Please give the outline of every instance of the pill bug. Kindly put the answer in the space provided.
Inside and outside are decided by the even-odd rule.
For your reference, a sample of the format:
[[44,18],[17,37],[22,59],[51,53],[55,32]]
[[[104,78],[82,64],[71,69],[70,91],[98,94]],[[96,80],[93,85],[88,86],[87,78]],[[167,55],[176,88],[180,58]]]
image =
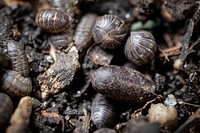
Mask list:
[[24,43],[22,42],[17,42],[13,40],[9,40],[7,44],[7,48],[8,54],[11,60],[13,69],[14,70],[21,75],[25,77],[27,77],[29,73],[29,71],[28,60],[25,52]]
[[99,43],[102,48],[113,49],[119,46],[125,38],[127,30],[126,29],[125,22],[117,16],[115,15],[103,15],[105,16],[98,17],[92,30],[93,38],[98,45]]
[[141,73],[135,70],[119,66],[111,65],[107,65],[109,66],[103,66],[99,68],[93,73],[92,78],[92,85],[95,90],[100,93],[107,97],[124,102],[135,103],[142,103],[147,101],[153,98],[156,87],[155,83],[147,78]]
[[69,25],[69,22],[70,18],[67,13],[66,13],[60,9],[53,8],[49,8],[47,9],[43,9],[38,12],[36,16],[36,23],[38,26],[39,27],[43,29],[47,32],[54,33],[64,32],[68,29]]
[[66,33],[52,34],[51,34],[48,40],[50,45],[57,49],[63,49],[67,48],[70,43],[72,43],[73,39],[73,34],[69,33],[68,33],[64,32]]
[[155,53],[157,49],[157,45],[155,40],[153,36],[150,32],[146,31],[134,31],[136,32],[131,32],[130,36],[127,40],[124,51],[126,57],[133,63],[137,65],[140,65],[148,63],[152,61],[155,55]]
[[94,24],[96,21],[97,15],[96,15],[92,13],[87,13],[89,14],[84,15],[81,19],[75,31],[75,35],[74,38],[75,44],[77,48],[81,53],[82,51],[82,50],[86,48],[91,44],[92,40],[92,28]]
[[22,97],[16,109],[11,117],[10,122],[11,125],[7,128],[6,132],[8,133],[12,133],[13,131],[19,133],[25,132],[28,128],[29,123],[30,119],[30,117],[32,110],[33,102],[31,97],[27,96],[23,97]]
[[116,119],[117,114],[116,111],[117,111],[115,107],[114,108],[114,104],[110,101],[108,100],[111,100],[102,95],[98,93],[97,93],[94,99],[93,99],[91,111],[91,118],[94,124],[97,128],[108,127],[112,127],[114,123],[114,122]]
[[0,92],[0,115],[1,113],[0,118],[0,129],[4,129],[8,123],[13,111],[13,104],[9,96],[5,94]]
[[32,90],[32,82],[30,78],[29,77],[25,78],[21,76],[21,75],[16,72],[12,70],[5,70],[7,71],[1,70],[1,74],[2,74],[0,78],[1,88],[4,92],[12,96],[13,96],[17,97],[16,96],[20,97],[25,96],[30,94]]

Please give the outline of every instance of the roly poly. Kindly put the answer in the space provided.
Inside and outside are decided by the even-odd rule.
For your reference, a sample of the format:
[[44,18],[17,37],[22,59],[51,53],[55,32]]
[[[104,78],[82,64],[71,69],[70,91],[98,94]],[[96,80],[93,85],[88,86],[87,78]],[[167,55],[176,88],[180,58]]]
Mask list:
[[117,112],[116,109],[111,101],[108,100],[111,100],[107,98],[101,94],[97,93],[94,99],[93,99],[91,111],[91,118],[94,124],[97,128],[108,127],[112,127],[114,123],[115,119],[116,121],[116,116]]
[[155,92],[156,86],[154,82],[155,81],[150,80],[141,73],[135,70],[123,67],[122,66],[108,65],[109,66],[104,66],[99,68],[93,73],[92,78],[92,85],[95,90],[100,93],[107,97],[124,102],[131,103],[142,103],[152,99],[155,95],[154,90]]
[[9,40],[7,44],[7,48],[8,54],[12,62],[12,66],[14,71],[15,71],[24,77],[27,77],[29,73],[29,71],[28,60],[25,52],[24,43],[22,42],[17,42],[13,40]]
[[63,11],[59,9],[53,8],[49,8],[47,9],[43,9],[38,12],[36,18],[36,22],[39,27],[43,29],[47,32],[54,33],[65,32],[69,27],[69,23],[70,17]]
[[121,45],[123,40],[125,39],[127,31],[126,29],[125,22],[117,16],[115,15],[103,15],[105,16],[98,17],[92,30],[93,38],[98,45],[99,43],[102,48],[113,49],[114,49],[120,45]]
[[124,50],[125,56],[133,63],[137,65],[140,65],[148,63],[152,61],[155,55],[155,53],[157,49],[157,45],[154,37],[150,32],[146,31],[134,31],[136,32],[131,32],[130,36],[127,40]]
[[66,33],[66,32],[64,33],[54,34],[50,35],[49,39],[48,40],[50,45],[54,47],[56,49],[60,49],[58,50],[63,49],[64,49],[68,47],[71,42],[72,44],[73,39],[73,35],[70,33]]
[[13,111],[13,104],[9,96],[5,94],[0,92],[0,115],[1,113],[0,118],[0,128],[1,130],[5,128],[8,123]]
[[9,133],[13,133],[13,131],[19,133],[20,133],[27,130],[29,124],[31,112],[32,112],[33,101],[31,97],[27,96],[26,96],[22,98],[21,99],[18,105],[18,106],[15,111],[11,117],[10,122],[11,125],[7,128],[6,132]]
[[80,21],[75,31],[74,39],[75,43],[75,44],[77,48],[80,52],[91,44],[92,40],[92,28],[94,24],[96,21],[97,15],[96,15],[92,13],[87,13],[89,14],[84,15]]
[[0,80],[1,85],[1,89],[6,93],[12,96],[19,97],[25,96],[30,94],[32,90],[32,82],[30,78],[29,77],[25,78],[21,76],[21,75],[16,72],[12,70],[1,70],[1,75],[2,73]]

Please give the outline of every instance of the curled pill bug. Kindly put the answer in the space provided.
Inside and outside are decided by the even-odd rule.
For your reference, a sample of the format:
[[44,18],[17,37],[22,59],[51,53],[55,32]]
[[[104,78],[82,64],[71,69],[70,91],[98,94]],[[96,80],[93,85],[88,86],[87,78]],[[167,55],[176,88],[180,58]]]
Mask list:
[[38,26],[39,27],[43,29],[47,32],[54,33],[64,32],[68,29],[69,25],[69,23],[70,17],[65,12],[60,9],[53,8],[49,8],[47,9],[43,9],[38,12],[36,16],[36,23]]
[[0,115],[1,113],[0,118],[0,129],[4,129],[8,123],[13,111],[13,104],[9,96],[6,94],[0,92]]
[[107,49],[115,49],[115,48],[120,46],[121,45],[123,40],[125,39],[127,30],[126,29],[125,22],[117,16],[115,15],[103,15],[105,16],[98,17],[92,30],[93,37],[96,43],[99,44],[100,44],[101,47]]
[[155,55],[155,53],[157,49],[157,45],[154,37],[150,32],[146,31],[134,31],[136,32],[131,32],[130,36],[127,40],[124,50],[125,55],[129,61],[130,60],[133,63],[137,65],[140,65],[148,63],[152,61]]
[[117,111],[115,107],[114,108],[114,104],[110,101],[108,100],[111,100],[107,98],[101,94],[98,93],[93,100],[92,105],[91,114],[91,118],[94,124],[97,128],[108,127],[112,127],[116,118]]
[[106,66],[103,66],[99,68],[93,73],[92,78],[92,85],[95,90],[100,93],[107,97],[123,102],[130,103],[143,103],[154,98],[155,94],[156,85],[155,85],[154,81],[150,80],[141,73],[135,70],[123,67],[121,66],[110,65]]
[[92,43],[92,28],[94,24],[96,21],[97,15],[96,15],[92,13],[89,13],[85,15],[81,18],[80,22],[77,27],[75,31],[75,35],[74,38],[75,44],[78,50],[81,51],[87,47]]
[[16,97],[20,97],[25,96],[30,94],[32,90],[32,82],[30,78],[29,77],[25,78],[21,76],[21,75],[16,72],[12,70],[5,70],[7,71],[1,70],[1,75],[0,79],[1,85],[1,89],[6,93],[12,96]]
[[29,73],[28,59],[27,58],[25,51],[25,47],[23,42],[17,42],[13,40],[9,40],[7,44],[7,48],[8,54],[11,60],[13,69],[14,70],[21,75],[25,77],[27,77]]

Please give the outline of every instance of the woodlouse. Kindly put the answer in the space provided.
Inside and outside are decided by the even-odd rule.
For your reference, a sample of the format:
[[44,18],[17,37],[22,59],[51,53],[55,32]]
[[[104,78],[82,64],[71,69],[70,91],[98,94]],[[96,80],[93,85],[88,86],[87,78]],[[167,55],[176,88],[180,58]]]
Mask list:
[[65,12],[59,9],[53,8],[49,8],[47,9],[43,9],[38,12],[36,18],[36,22],[39,27],[43,29],[47,32],[54,33],[65,32],[69,26],[69,22],[70,18]]
[[148,63],[152,61],[155,55],[155,53],[157,49],[157,45],[155,39],[151,33],[147,31],[134,31],[136,32],[131,32],[131,34],[129,38],[127,40],[124,51],[126,57],[133,63],[137,65],[140,65]]
[[25,52],[24,43],[22,42],[17,42],[13,40],[9,40],[7,44],[7,48],[8,54],[12,62],[12,66],[14,71],[15,71],[21,75],[25,77],[27,77],[29,73],[29,71],[28,60]]
[[54,34],[50,35],[49,40],[50,45],[56,48],[57,49],[63,49],[67,48],[70,43],[72,43],[73,39],[73,35],[69,33],[62,33],[58,34]]
[[107,97],[124,102],[137,103],[142,103],[147,101],[153,98],[156,87],[155,83],[147,78],[141,73],[135,70],[119,66],[111,65],[107,65],[109,66],[104,66],[97,69],[94,73],[92,77],[92,85],[96,91],[106,96]]
[[94,124],[97,128],[108,127],[112,127],[114,123],[114,122],[116,119],[116,109],[111,101],[108,100],[111,100],[107,98],[101,94],[98,93],[93,100],[92,105],[91,114],[91,118]]
[[0,128],[1,130],[5,128],[8,123],[13,111],[13,104],[9,96],[5,94],[0,92],[0,115],[1,113],[0,118]]
[[13,96],[18,96],[20,97],[25,96],[30,94],[32,90],[32,82],[30,78],[29,77],[25,78],[21,76],[21,75],[16,72],[12,70],[5,70],[7,71],[1,70],[1,75],[2,73],[0,80],[2,90],[6,93]]
[[113,49],[119,46],[125,38],[127,30],[126,29],[125,22],[117,16],[115,15],[103,15],[105,16],[98,17],[94,26],[93,27],[92,31],[93,37],[96,43],[99,44],[102,48]]
[[96,15],[92,13],[87,13],[89,14],[84,15],[80,21],[75,31],[75,35],[74,38],[75,44],[78,50],[81,51],[90,45],[92,41],[92,28],[94,24],[96,21],[97,15]]

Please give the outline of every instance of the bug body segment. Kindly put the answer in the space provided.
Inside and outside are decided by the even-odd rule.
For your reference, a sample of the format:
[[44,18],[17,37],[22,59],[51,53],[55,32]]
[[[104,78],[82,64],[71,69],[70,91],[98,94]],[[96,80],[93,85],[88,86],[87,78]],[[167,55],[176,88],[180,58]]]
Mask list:
[[16,72],[12,70],[9,70],[3,71],[1,69],[2,75],[0,79],[2,85],[1,86],[2,90],[8,94],[12,96],[16,96],[20,97],[25,96],[30,94],[32,90],[32,82],[30,78],[29,77],[25,78],[21,76],[21,75]]
[[21,75],[25,77],[27,77],[29,73],[28,59],[27,59],[24,46],[24,43],[20,42],[17,42],[13,40],[9,40],[7,44],[7,48],[9,56],[10,56],[12,63],[13,70],[20,74]]
[[39,27],[43,29],[47,32],[54,33],[65,32],[66,30],[69,26],[69,18],[67,14],[63,11],[59,9],[54,8],[51,8],[47,9],[43,9],[40,11],[38,13],[36,17],[36,22]]
[[57,49],[64,49],[68,47],[70,43],[71,44],[73,40],[73,35],[70,33],[61,33],[59,34],[54,34],[50,35],[49,40],[50,45]]
[[131,32],[131,34],[130,36],[127,40],[124,51],[126,57],[133,63],[137,65],[140,65],[145,64],[152,61],[155,55],[155,53],[157,49],[157,45],[155,39],[151,33],[147,31],[137,31],[135,32]]
[[107,98],[101,94],[98,93],[93,100],[92,105],[91,114],[91,118],[94,124],[98,128],[106,127],[110,127],[113,126],[114,122],[116,118],[116,110],[112,102],[108,100],[111,100]]
[[114,49],[120,45],[125,38],[127,30],[126,32],[126,29],[125,22],[121,19],[115,15],[105,15],[101,17],[98,17],[94,26],[92,30],[93,37],[96,43],[99,44],[102,48],[113,49]]
[[89,46],[91,44],[92,40],[92,28],[96,20],[97,16],[95,14],[89,13],[84,16],[82,18],[76,29],[74,38],[75,44],[76,45],[78,50],[81,51],[85,48]]
[[94,73],[92,77],[92,85],[96,91],[102,94],[107,97],[124,102],[137,103],[142,103],[149,100],[153,98],[156,87],[155,83],[147,78],[141,73],[135,70],[118,66],[111,65],[107,66],[104,66],[97,69]]

